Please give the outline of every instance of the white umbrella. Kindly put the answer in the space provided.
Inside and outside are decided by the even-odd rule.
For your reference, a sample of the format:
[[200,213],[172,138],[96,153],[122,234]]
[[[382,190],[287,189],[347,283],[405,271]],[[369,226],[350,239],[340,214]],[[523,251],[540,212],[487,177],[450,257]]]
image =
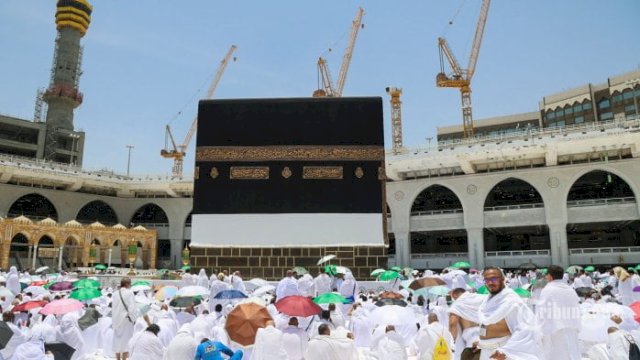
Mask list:
[[50,293],[43,287],[41,286],[30,286],[21,291],[24,293],[32,293],[32,295],[37,296]]
[[321,258],[317,263],[317,265],[320,265],[330,260],[335,258],[337,256],[333,254],[330,255],[327,255]]
[[253,278],[245,282],[245,286],[248,284],[246,283],[253,285],[255,289],[256,288],[261,287],[269,284],[266,280],[259,278]]
[[38,268],[37,268],[35,272],[38,273],[45,272],[43,271],[49,270],[49,267],[47,266],[43,266]]
[[276,289],[275,286],[267,284],[258,288],[254,291],[252,292],[252,296],[260,296],[265,294]]
[[384,305],[386,306],[377,307],[371,312],[369,317],[372,322],[377,325],[397,325],[397,326],[414,324],[416,321],[415,314],[413,310],[409,308],[396,305]]
[[189,286],[186,286],[179,289],[177,293],[177,296],[185,297],[192,296],[197,296],[208,297],[209,295],[209,290],[202,286],[193,285]]
[[352,271],[348,268],[343,266],[336,266],[336,273],[341,274],[345,274]]
[[147,291],[151,289],[151,287],[147,285],[133,285],[135,286],[131,286],[131,291],[136,292],[143,291]]
[[4,276],[0,275],[0,282],[6,282],[6,278]]
[[254,303],[258,304],[262,306],[266,306],[267,305],[265,300],[261,298],[257,297],[254,296],[249,298],[243,299],[239,302],[239,304],[246,303]]
[[15,296],[8,288],[4,287],[0,287],[0,297],[5,297],[8,299],[10,298],[11,300],[16,297]]

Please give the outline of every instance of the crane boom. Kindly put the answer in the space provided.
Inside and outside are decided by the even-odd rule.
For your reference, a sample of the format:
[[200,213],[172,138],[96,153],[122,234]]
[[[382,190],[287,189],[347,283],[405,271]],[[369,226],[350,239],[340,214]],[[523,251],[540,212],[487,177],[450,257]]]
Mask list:
[[359,31],[362,25],[362,18],[364,14],[364,9],[359,6],[357,15],[352,23],[352,27],[349,42],[344,54],[342,62],[336,87],[337,96],[341,97],[345,84],[347,75],[356,41]]
[[322,89],[324,92],[323,96],[334,97],[336,93],[331,76],[329,70],[327,62],[323,57],[319,57],[317,64],[319,72],[321,77],[322,83]]
[[[197,126],[197,114],[193,120],[189,129],[182,143],[177,146],[175,142],[169,125],[166,125],[166,136],[170,139],[173,149],[166,149],[167,145],[165,140],[165,148],[160,151],[162,157],[169,158],[173,158],[174,162],[172,173],[172,177],[182,177],[183,171],[183,162],[186,155],[186,150],[189,145],[192,138],[195,133]],[[210,99],[213,95],[230,59],[237,48],[235,45],[232,45],[221,62],[215,75],[208,89],[205,99]]]
[[488,14],[490,4],[490,0],[484,0],[482,3],[478,21],[470,55],[469,59],[469,63],[467,73],[468,73],[467,77],[470,80],[474,73],[483,37],[484,30]]
[[[438,42],[440,50],[446,57],[452,69],[454,76],[462,78],[463,76],[463,71],[453,53],[450,48],[446,39],[444,38],[438,38]],[[441,62],[441,71],[444,72],[443,64]]]

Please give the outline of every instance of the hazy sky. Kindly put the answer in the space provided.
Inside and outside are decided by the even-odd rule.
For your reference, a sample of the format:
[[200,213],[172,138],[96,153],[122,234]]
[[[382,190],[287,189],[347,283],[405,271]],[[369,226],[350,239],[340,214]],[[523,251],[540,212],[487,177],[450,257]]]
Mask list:
[[[118,172],[126,172],[127,144],[132,144],[131,173],[170,173],[172,162],[158,155],[164,144],[166,123],[171,122],[177,142],[181,142],[195,115],[198,99],[205,96],[206,90],[230,44],[238,45],[237,61],[229,64],[214,97],[219,98],[309,97],[317,87],[316,59],[321,55],[326,55],[333,78],[337,78],[352,21],[359,5],[365,9],[364,28],[359,33],[343,96],[380,96],[384,98],[385,138],[390,149],[390,116],[385,86],[403,87],[403,126],[405,146],[426,145],[425,137],[435,137],[436,127],[462,123],[459,90],[435,87],[435,77],[440,69],[437,38],[445,35],[462,67],[466,68],[480,5],[480,0],[437,0],[362,1],[342,0],[244,0],[232,1],[194,0],[175,1],[159,0],[90,0],[94,6],[91,27],[82,41],[84,52],[80,89],[85,95],[83,104],[75,111],[74,127],[86,131],[85,164],[86,169],[110,168]],[[640,0],[493,0],[472,85],[473,115],[477,119],[538,110],[538,102],[542,97],[591,82],[604,83],[608,77],[640,68],[638,29],[640,22]],[[55,0],[1,0],[0,5],[0,113],[32,120],[37,89],[48,85],[56,33],[54,21]],[[185,173],[192,173],[195,136],[185,161]]]

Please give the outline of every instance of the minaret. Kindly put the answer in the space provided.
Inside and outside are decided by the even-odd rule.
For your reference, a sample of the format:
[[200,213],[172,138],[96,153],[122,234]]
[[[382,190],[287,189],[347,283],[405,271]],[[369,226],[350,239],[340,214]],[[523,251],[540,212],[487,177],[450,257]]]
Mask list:
[[51,75],[50,84],[43,97],[48,106],[46,117],[46,136],[44,154],[45,159],[55,161],[73,163],[81,163],[81,151],[84,140],[84,134],[74,132],[73,121],[73,110],[82,103],[83,96],[78,88],[79,78],[82,73],[81,68],[82,48],[79,40],[85,35],[91,20],[92,7],[87,0],[58,0],[55,18],[58,33],[56,39]]

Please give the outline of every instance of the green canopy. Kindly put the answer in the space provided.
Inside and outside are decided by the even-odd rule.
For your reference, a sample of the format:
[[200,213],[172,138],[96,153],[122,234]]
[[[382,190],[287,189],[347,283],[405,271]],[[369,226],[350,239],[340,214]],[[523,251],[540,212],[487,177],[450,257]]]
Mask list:
[[132,286],[135,286],[140,285],[145,286],[145,285],[150,287],[152,286],[152,282],[150,281],[142,280],[138,280],[134,282],[133,281]]
[[402,270],[402,268],[398,266],[393,266],[395,267],[390,268],[390,270],[398,272],[401,272]]
[[80,301],[90,300],[102,296],[102,294],[100,290],[96,288],[88,287],[86,288],[81,288],[74,291],[73,291],[69,297]]
[[325,273],[326,273],[331,276],[335,276],[337,272],[337,266],[335,265],[327,265],[324,267]]
[[84,279],[76,281],[72,285],[76,288],[100,288],[101,286],[100,282],[90,279]]
[[108,268],[104,265],[102,264],[98,264],[93,267],[97,270],[105,270]]
[[382,273],[378,276],[378,279],[382,281],[388,281],[396,279],[400,277],[400,275],[398,272],[390,270],[389,270]]
[[527,298],[531,297],[531,293],[527,290],[522,288],[518,288],[514,289],[514,292],[520,296],[520,297]]
[[387,270],[380,268],[373,270],[370,275],[371,276],[377,277],[379,275],[385,272]]
[[325,293],[315,298],[313,298],[313,302],[317,304],[342,303],[347,303],[348,301],[346,298],[339,294],[335,293]]
[[471,264],[467,262],[461,261],[459,262],[457,262],[450,266],[453,268],[462,269],[469,269],[471,268]]
[[592,265],[585,267],[584,270],[588,272],[594,272],[595,270],[594,266],[590,266]]

